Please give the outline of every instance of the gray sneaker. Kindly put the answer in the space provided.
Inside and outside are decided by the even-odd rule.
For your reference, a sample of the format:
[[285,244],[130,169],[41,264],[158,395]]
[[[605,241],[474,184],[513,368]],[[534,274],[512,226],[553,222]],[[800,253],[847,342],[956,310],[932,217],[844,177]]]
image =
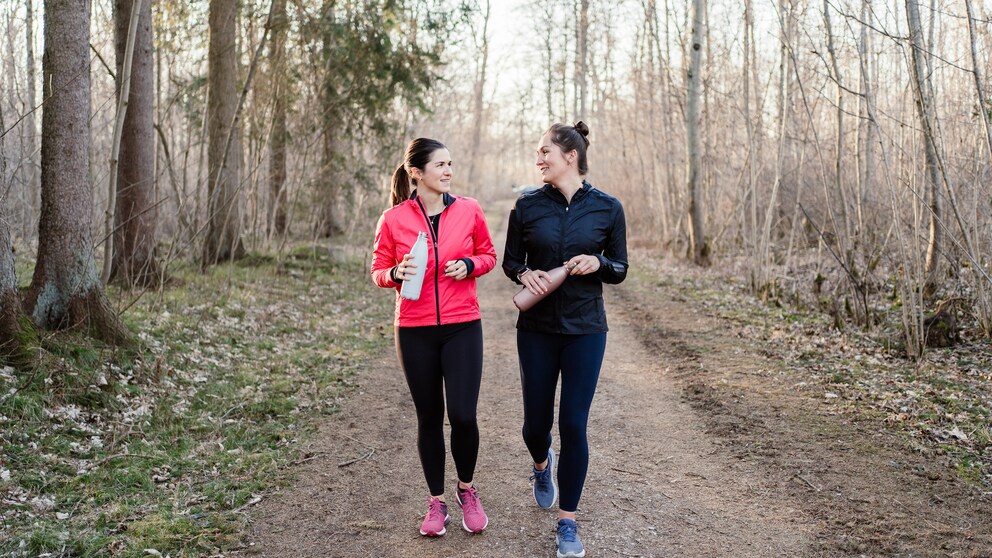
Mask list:
[[533,474],[530,478],[533,482],[533,492],[535,500],[538,506],[545,509],[549,509],[554,505],[558,495],[558,491],[555,479],[555,475],[556,457],[553,449],[549,448],[548,453],[548,463],[544,470],[533,469]]
[[585,550],[579,538],[577,525],[574,520],[566,519],[559,519],[556,530],[557,556],[559,558],[576,557],[580,558],[585,556]]

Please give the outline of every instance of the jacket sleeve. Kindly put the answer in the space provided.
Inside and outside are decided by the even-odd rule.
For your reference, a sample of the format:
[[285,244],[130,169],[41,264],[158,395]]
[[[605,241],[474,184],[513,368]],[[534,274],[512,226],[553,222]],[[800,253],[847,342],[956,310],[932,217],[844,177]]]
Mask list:
[[509,215],[502,267],[505,275],[516,283],[520,283],[517,277],[518,274],[527,269],[526,264],[526,255],[523,243],[522,224],[519,215],[517,207],[511,210]]
[[471,277],[479,277],[489,272],[495,267],[496,259],[496,253],[484,214],[480,206],[476,205],[475,211],[473,232],[474,254],[468,258],[472,262],[473,266],[468,276]]
[[612,223],[609,229],[606,246],[602,254],[596,254],[601,263],[598,275],[603,282],[609,284],[617,284],[622,282],[626,277],[628,265],[625,218],[622,205],[617,201],[613,214]]
[[385,218],[385,212],[377,222],[371,265],[371,276],[374,284],[383,288],[396,288],[401,284],[393,280],[391,271],[397,263],[394,255],[395,251],[395,245]]

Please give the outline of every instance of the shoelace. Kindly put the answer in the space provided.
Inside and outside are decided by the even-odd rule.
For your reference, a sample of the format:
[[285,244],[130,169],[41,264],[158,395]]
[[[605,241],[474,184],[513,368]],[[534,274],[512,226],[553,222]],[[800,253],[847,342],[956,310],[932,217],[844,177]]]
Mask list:
[[477,511],[479,500],[476,488],[474,486],[460,492],[462,506],[465,511],[471,513]]
[[443,519],[445,512],[444,508],[445,504],[436,498],[428,498],[428,504],[429,508],[428,517],[432,519],[437,518]]
[[577,539],[577,526],[573,523],[560,523],[558,528],[559,530],[559,536],[562,541],[569,542],[575,542]]
[[545,483],[550,477],[550,469],[549,467],[542,470],[534,470],[532,475],[529,478],[529,480],[534,481],[541,483]]

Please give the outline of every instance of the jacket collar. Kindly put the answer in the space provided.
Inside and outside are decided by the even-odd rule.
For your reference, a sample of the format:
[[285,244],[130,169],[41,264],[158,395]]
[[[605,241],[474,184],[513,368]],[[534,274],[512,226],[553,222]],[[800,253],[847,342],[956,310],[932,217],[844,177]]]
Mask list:
[[[570,205],[570,204],[559,190],[549,183],[546,183],[541,190],[544,194],[548,196],[553,200],[563,205]],[[573,204],[580,200],[590,192],[592,188],[591,184],[587,181],[583,179],[582,187],[575,192],[571,200],[571,204]]]
[[[445,207],[450,205],[455,202],[457,198],[451,194],[447,192],[443,194],[443,200]],[[410,196],[409,200],[416,200],[418,196],[417,190],[414,189]]]

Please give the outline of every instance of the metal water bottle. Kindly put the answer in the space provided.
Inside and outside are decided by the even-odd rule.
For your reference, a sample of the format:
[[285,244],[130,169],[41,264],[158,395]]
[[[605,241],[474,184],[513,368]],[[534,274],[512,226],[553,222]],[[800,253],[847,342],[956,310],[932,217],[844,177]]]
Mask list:
[[408,278],[403,282],[400,293],[401,297],[406,299],[415,301],[419,299],[425,275],[428,255],[427,238],[427,232],[419,232],[417,239],[411,249],[412,261],[416,266],[413,276]]
[[542,294],[535,294],[525,287],[516,294],[513,298],[514,303],[520,311],[528,311],[536,304],[561,286],[569,275],[569,270],[562,266],[547,271],[551,281],[545,280],[546,291]]

